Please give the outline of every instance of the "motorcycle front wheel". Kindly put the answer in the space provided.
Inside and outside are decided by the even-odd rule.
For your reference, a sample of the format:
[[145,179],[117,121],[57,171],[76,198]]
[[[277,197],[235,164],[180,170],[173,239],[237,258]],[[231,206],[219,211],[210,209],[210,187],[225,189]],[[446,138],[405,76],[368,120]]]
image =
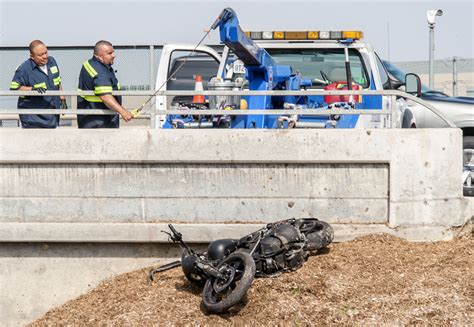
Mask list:
[[225,277],[220,279],[212,277],[208,278],[204,287],[203,294],[203,304],[205,309],[211,313],[219,313],[225,311],[242,300],[250,287],[255,275],[256,268],[254,260],[248,253],[242,252],[235,252],[230,255],[221,262],[217,268],[222,272]]

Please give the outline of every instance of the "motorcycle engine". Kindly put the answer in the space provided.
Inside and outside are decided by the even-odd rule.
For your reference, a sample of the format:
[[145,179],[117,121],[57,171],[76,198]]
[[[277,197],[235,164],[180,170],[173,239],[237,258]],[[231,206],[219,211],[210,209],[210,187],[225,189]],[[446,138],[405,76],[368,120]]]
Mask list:
[[285,224],[280,224],[276,226],[274,234],[277,237],[281,239],[284,238],[286,241],[286,243],[291,243],[298,242],[301,240],[301,236],[299,230],[292,225],[287,223],[283,223]]
[[294,270],[300,267],[304,262],[306,258],[306,255],[303,249],[304,246],[303,239],[298,229],[288,223],[282,223],[284,224],[279,224],[270,229],[268,234],[264,236],[260,243],[260,247],[258,255],[259,260],[256,260],[257,268],[256,276],[268,276],[283,271]]

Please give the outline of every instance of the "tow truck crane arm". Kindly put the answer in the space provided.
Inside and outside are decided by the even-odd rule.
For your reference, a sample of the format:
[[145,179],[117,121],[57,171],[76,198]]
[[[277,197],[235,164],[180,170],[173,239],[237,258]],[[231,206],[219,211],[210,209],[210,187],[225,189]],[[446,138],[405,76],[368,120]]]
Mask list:
[[[261,48],[250,38],[245,33],[241,28],[236,13],[230,8],[225,8],[220,14],[210,28],[214,30],[219,26],[220,37],[221,43],[225,44],[245,66],[247,70],[246,78],[249,82],[249,90],[300,90],[301,86],[307,84],[307,81],[302,82],[301,76],[293,72],[292,67],[287,65],[279,65],[265,49]],[[248,99],[248,109],[272,109],[278,107],[282,107],[284,103],[290,103],[295,104],[299,101],[304,101],[303,97],[287,96],[273,96],[253,96]],[[276,128],[278,116],[268,115],[254,115],[251,117],[237,117],[233,119],[232,128]],[[223,58],[224,62],[228,58]]]
[[[257,75],[261,74],[262,69],[265,73],[264,80],[270,84],[265,87],[252,88],[250,89],[269,90],[274,89],[280,83],[284,83],[289,80],[290,76],[294,75],[291,67],[286,65],[278,65],[265,49],[261,48],[249,38],[241,28],[236,13],[230,8],[225,8],[220,14],[214,23],[212,24],[211,29],[215,29],[219,27],[221,43],[225,44],[244,64],[248,69],[249,74],[248,79],[252,84],[252,80],[259,80]],[[253,74],[258,71],[260,74]]]
[[214,31],[219,26],[221,42],[228,46],[245,65],[250,66],[260,66],[262,62],[262,58],[265,52],[268,55],[265,50],[260,48],[254,43],[252,39],[248,38],[241,28],[235,12],[230,8],[225,8],[218,17],[211,27]]

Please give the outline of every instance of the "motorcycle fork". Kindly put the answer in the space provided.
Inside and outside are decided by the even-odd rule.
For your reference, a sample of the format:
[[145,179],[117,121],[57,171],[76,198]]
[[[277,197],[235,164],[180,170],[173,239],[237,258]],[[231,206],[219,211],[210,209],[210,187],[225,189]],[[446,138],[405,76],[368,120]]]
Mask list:
[[195,263],[195,266],[198,270],[203,272],[206,276],[211,277],[218,278],[222,278],[224,277],[219,270],[210,263],[203,261],[198,259]]

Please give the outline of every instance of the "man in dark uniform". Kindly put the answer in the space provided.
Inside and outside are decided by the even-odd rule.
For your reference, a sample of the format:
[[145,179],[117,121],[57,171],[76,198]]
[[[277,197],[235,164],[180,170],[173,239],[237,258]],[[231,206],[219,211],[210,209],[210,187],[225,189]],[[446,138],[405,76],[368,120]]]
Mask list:
[[[112,91],[120,90],[120,85],[116,77],[112,66],[114,62],[115,54],[112,44],[107,41],[101,40],[96,43],[94,49],[94,54],[92,58],[84,62],[80,72],[78,89],[84,91],[94,91],[95,96],[82,96],[78,97],[78,109],[109,109],[116,112],[127,122],[133,118],[131,113],[121,106],[121,96],[112,96]],[[119,116],[115,114],[113,115],[78,115],[78,128],[119,128]]]
[[[35,90],[42,94],[49,90],[62,90],[60,73],[57,63],[53,57],[48,56],[48,51],[46,46],[41,40],[34,40],[29,44],[30,58],[20,65],[16,70],[10,86],[10,90],[15,90],[28,91]],[[52,109],[67,108],[64,96],[20,96],[18,102],[18,109]],[[20,115],[20,120],[23,128],[56,128],[59,124],[59,115]]]

